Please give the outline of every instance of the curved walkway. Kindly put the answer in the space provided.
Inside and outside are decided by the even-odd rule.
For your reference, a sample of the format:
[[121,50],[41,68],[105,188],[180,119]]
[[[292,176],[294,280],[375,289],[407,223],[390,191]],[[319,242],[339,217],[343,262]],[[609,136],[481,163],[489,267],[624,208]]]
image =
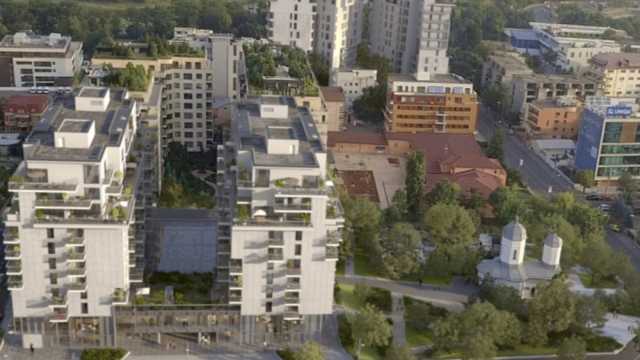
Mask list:
[[395,281],[387,279],[374,277],[355,275],[336,276],[336,282],[344,284],[355,285],[360,284],[372,287],[380,288],[418,300],[428,302],[435,306],[441,307],[451,311],[462,311],[471,296],[477,291],[477,287],[464,284],[456,281],[452,285],[446,286],[421,285],[415,282],[403,281]]

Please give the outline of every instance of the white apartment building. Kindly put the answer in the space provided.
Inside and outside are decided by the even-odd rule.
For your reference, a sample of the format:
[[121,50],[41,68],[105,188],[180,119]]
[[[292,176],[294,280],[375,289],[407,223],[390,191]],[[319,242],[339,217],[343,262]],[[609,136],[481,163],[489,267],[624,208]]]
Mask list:
[[291,326],[302,326],[306,329],[321,328],[323,316],[332,313],[335,270],[344,219],[332,182],[328,180],[326,164],[327,154],[310,113],[305,107],[296,107],[293,99],[282,97],[263,97],[240,102],[233,110],[232,139],[218,148],[219,207],[218,256],[219,274],[228,275],[228,302],[237,305],[243,318],[252,319],[266,316],[283,321]]
[[370,10],[368,31],[370,51],[389,59],[394,72],[416,74],[419,79],[428,80],[432,74],[448,74],[449,61],[447,53],[450,30],[451,15],[454,5],[453,1],[445,0],[372,0],[369,6]]
[[358,45],[362,42],[364,25],[367,20],[365,10],[366,1],[362,0],[317,0],[316,23],[314,29],[314,52],[322,56],[331,69],[353,66],[355,63]]
[[316,0],[271,0],[269,3],[269,12],[267,16],[267,21],[269,33],[269,39],[277,44],[294,46],[307,51],[313,50],[313,38],[316,10]]
[[591,66],[589,71],[600,78],[603,95],[616,97],[623,96],[629,96],[640,97],[640,53],[608,53],[594,56],[591,60]]
[[9,182],[9,190],[15,195],[4,215],[6,229],[4,240],[8,287],[11,293],[14,327],[21,335],[23,347],[74,346],[113,346],[115,336],[114,305],[127,303],[130,284],[142,281],[142,257],[136,251],[140,240],[136,237],[135,218],[136,197],[140,170],[135,163],[128,163],[137,129],[137,104],[129,100],[127,92],[98,88],[82,88],[72,104],[60,103],[50,107],[44,115],[43,120],[24,142],[24,159]]
[[0,87],[26,87],[71,86],[75,75],[80,71],[83,59],[82,42],[74,42],[68,37],[55,33],[47,35],[37,35],[31,32],[19,32],[13,35],[6,35],[0,42]]
[[362,95],[365,88],[377,86],[377,70],[365,69],[354,69],[350,70],[344,69],[333,69],[331,73],[330,82],[330,86],[342,87],[347,108],[351,108],[353,101]]

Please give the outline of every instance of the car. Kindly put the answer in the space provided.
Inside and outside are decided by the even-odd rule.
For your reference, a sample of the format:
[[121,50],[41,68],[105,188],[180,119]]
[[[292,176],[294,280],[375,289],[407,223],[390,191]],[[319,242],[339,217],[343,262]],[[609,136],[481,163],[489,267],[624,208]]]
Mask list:
[[601,211],[605,212],[609,212],[611,208],[611,206],[607,204],[601,204],[598,207]]
[[610,230],[614,231],[615,232],[620,232],[621,230],[621,228],[619,224],[618,224],[613,223],[609,225]]
[[598,194],[589,194],[585,196],[585,199],[589,201],[597,201],[602,200],[602,196],[601,196]]

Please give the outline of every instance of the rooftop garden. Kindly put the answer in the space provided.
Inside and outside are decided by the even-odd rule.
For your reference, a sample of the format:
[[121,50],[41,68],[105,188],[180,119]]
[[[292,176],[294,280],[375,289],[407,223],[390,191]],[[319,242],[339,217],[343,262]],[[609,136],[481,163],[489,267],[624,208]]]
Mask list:
[[[212,273],[196,273],[186,274],[175,272],[155,272],[150,277],[148,281],[151,291],[149,295],[138,295],[135,299],[135,305],[141,305],[150,304],[154,305],[159,304],[171,303],[180,305],[191,304],[208,304],[212,302],[210,291],[213,281],[213,277]],[[169,286],[173,286],[173,299],[166,299],[165,290]]]
[[[317,96],[319,92],[311,67],[303,50],[286,46],[276,46],[269,44],[252,43],[244,46],[245,59],[248,79],[253,92],[259,94],[271,94],[301,96]],[[275,77],[292,78],[296,80],[295,82],[275,78]]]
[[106,65],[104,69],[108,71],[108,75],[103,79],[106,85],[126,88],[131,91],[146,91],[151,77],[149,73],[145,71],[144,66],[140,65],[133,65],[132,63],[128,63],[126,67],[122,69],[115,69],[110,65]]
[[120,43],[112,41],[108,41],[98,46],[94,57],[99,58],[139,59],[156,59],[167,58],[173,56],[196,57],[204,57],[204,53],[201,50],[192,48],[187,43],[171,43],[163,39],[155,38],[150,39],[146,42],[130,43]]

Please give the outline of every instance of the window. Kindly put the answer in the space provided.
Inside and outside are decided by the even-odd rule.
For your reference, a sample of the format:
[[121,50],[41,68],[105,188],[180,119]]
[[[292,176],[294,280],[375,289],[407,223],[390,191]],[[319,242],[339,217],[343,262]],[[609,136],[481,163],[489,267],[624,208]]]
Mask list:
[[48,261],[49,265],[49,269],[51,270],[55,270],[57,268],[56,259],[49,259]]
[[295,240],[297,241],[301,241],[302,239],[302,231],[296,231],[295,236]]
[[80,298],[84,300],[88,299],[88,292],[84,291],[86,292],[82,292],[80,297],[82,297]]
[[272,302],[268,302],[266,303],[266,307],[265,311],[268,313],[270,313],[272,310]]
[[49,228],[47,230],[47,238],[50,239],[54,238],[54,230],[55,229]]
[[52,255],[55,254],[55,244],[51,242],[49,242],[48,244],[47,242],[48,254]]
[[81,313],[84,314],[88,314],[89,310],[89,308],[88,303],[82,303],[81,306]]
[[295,247],[295,251],[294,255],[296,256],[300,256],[301,254],[302,249],[301,244],[296,244]]
[[513,256],[512,260],[516,260],[517,256],[517,250],[514,250]]
[[57,282],[58,278],[56,273],[51,273],[50,275],[49,273],[50,283],[52,285],[57,285],[58,281]]

